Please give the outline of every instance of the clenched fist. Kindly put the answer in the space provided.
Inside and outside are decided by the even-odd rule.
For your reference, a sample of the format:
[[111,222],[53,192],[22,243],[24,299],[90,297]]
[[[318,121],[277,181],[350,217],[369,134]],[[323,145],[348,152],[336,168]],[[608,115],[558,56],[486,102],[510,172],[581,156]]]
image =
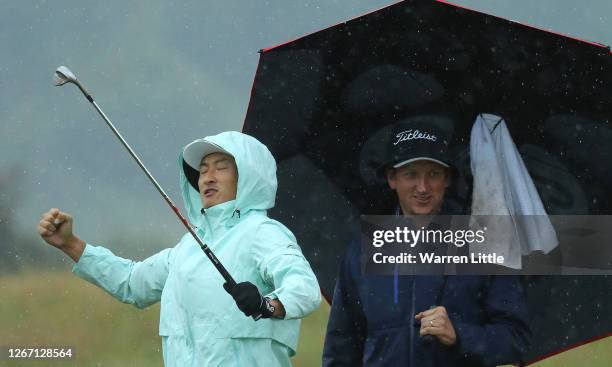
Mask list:
[[58,208],[54,208],[43,214],[38,226],[38,231],[42,238],[48,243],[64,252],[76,262],[84,251],[85,243],[73,234],[72,226],[73,220],[69,213],[61,212]]

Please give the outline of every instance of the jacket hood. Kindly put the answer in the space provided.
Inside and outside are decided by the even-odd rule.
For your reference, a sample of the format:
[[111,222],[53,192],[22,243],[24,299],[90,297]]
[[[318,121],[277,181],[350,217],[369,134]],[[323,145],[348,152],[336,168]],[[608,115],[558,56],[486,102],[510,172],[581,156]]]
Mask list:
[[[276,168],[276,162],[268,148],[256,139],[243,133],[230,131],[196,140],[188,145],[198,142],[212,143],[232,155],[237,166],[238,176],[236,200],[232,201],[233,205],[232,212],[239,210],[241,214],[253,210],[266,210],[274,207],[277,187]],[[180,185],[188,218],[191,223],[196,224],[201,216],[202,210],[202,204],[197,185],[199,172],[187,164],[184,159],[186,145],[179,155]],[[227,205],[225,202],[217,205]]]

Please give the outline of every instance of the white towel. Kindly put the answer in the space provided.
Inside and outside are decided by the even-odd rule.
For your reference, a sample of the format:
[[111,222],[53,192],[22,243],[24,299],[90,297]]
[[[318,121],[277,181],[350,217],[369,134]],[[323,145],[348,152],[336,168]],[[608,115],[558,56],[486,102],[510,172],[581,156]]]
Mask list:
[[549,252],[557,246],[558,242],[555,231],[549,219],[533,182],[502,118],[491,114],[480,114],[472,127],[470,145],[471,168],[473,177],[472,215],[496,215],[487,221],[486,244],[485,251],[480,247],[470,248],[471,252],[495,253],[504,256],[504,266],[521,269],[521,256],[536,251]]

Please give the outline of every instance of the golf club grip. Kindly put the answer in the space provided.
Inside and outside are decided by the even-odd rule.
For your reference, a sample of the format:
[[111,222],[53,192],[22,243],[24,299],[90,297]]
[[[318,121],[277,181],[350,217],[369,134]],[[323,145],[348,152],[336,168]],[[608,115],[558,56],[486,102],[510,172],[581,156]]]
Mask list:
[[227,270],[217,258],[207,245],[202,242],[196,234],[193,231],[192,234],[200,246],[203,251],[213,264],[222,276],[227,283],[229,283],[230,287],[235,287],[237,283],[235,281],[232,277]]
[[[237,284],[233,278],[226,269],[216,257],[207,245],[203,243],[191,228],[189,228],[191,233],[199,244],[201,248],[206,255],[224,278],[231,288],[235,287]],[[251,316],[254,321],[258,321],[262,317],[261,313]],[[176,211],[175,207],[172,208]]]
[[[199,244],[201,248],[206,255],[217,269],[231,288],[235,287],[237,284],[233,278],[226,269],[217,258],[209,247],[201,241],[199,237],[195,234],[190,227],[190,232],[194,237]],[[254,321],[258,321],[262,316],[261,312],[260,314],[254,315],[251,316]]]

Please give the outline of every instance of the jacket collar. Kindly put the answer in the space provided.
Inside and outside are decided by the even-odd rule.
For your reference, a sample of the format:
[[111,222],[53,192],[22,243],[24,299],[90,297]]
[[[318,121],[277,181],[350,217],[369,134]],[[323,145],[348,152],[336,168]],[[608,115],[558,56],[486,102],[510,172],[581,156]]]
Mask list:
[[236,208],[236,200],[232,200],[215,205],[207,209],[201,209],[200,226],[207,230],[213,231],[221,226],[230,227],[236,224],[240,218],[241,214],[240,210]]

